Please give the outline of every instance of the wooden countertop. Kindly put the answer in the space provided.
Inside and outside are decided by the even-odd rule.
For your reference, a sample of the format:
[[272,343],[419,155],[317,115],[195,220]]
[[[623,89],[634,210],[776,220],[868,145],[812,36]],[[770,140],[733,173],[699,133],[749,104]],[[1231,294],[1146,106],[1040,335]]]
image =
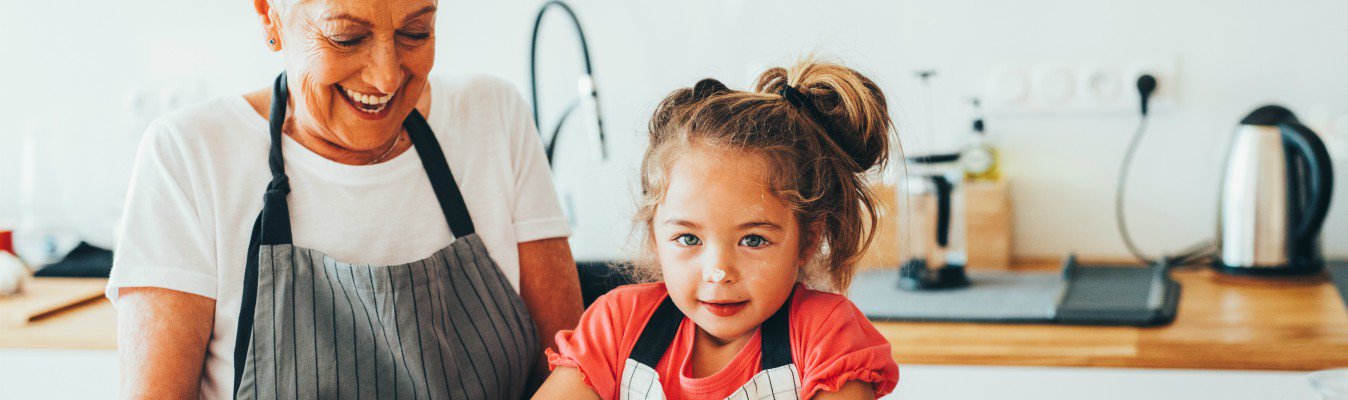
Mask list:
[[[1334,286],[1324,274],[1299,278],[1236,278],[1197,267],[1173,271],[1172,275],[1182,286],[1177,318],[1172,324],[1159,327],[1100,327],[1053,325],[1016,325],[973,323],[876,322],[878,330],[891,342],[895,358],[901,364],[934,364],[1023,366],[1065,366],[1307,371],[1348,366],[1348,311]],[[1056,268],[1053,264],[1038,264],[1031,269]]]
[[[1003,366],[1067,366],[1306,371],[1348,366],[1348,312],[1333,285],[1323,275],[1294,279],[1261,279],[1228,277],[1204,268],[1177,270],[1172,276],[1184,286],[1175,323],[1155,328],[955,323],[875,323],[881,333],[892,342],[895,358],[902,364],[996,365]],[[116,349],[116,312],[106,299],[97,299],[18,328],[0,328],[0,348]],[[1048,263],[1031,268],[1057,268]]]
[[116,350],[116,312],[109,300],[105,298],[96,298],[51,314],[21,327],[10,327],[0,326],[0,348],[52,349]]

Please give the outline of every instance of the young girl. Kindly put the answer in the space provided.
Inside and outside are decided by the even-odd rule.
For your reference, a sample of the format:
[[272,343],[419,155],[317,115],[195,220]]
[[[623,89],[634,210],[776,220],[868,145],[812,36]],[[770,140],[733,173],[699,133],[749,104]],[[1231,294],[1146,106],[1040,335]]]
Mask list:
[[587,310],[576,330],[557,333],[557,351],[548,350],[550,366],[555,369],[535,398],[670,399],[807,399],[880,397],[894,390],[899,375],[889,344],[849,300],[839,294],[809,289],[805,284],[841,292],[848,287],[858,258],[869,243],[876,218],[873,196],[864,182],[866,172],[886,160],[891,126],[883,94],[873,81],[848,68],[834,64],[806,61],[788,69],[774,68],[761,74],[753,92],[733,91],[712,78],[672,93],[659,106],[650,122],[650,146],[644,157],[641,177],[642,199],[636,220],[648,251],[632,270],[640,279],[659,282],[621,287],[600,298]]

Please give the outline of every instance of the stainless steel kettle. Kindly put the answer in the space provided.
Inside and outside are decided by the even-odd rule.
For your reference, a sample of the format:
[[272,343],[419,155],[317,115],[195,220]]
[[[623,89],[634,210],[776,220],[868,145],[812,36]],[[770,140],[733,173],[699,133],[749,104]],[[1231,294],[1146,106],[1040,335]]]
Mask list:
[[1217,250],[1214,267],[1223,272],[1246,275],[1268,275],[1314,273],[1323,268],[1320,240],[1320,232],[1330,204],[1333,182],[1333,172],[1330,159],[1324,144],[1315,133],[1299,122],[1292,112],[1280,106],[1268,105],[1255,110],[1242,120],[1229,149],[1220,193]]

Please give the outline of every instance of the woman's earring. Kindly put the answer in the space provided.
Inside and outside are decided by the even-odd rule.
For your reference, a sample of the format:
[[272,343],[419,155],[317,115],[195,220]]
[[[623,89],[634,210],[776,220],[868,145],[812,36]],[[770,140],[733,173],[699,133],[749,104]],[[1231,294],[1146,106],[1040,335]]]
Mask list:
[[275,45],[275,40],[270,38],[268,40],[269,45]]

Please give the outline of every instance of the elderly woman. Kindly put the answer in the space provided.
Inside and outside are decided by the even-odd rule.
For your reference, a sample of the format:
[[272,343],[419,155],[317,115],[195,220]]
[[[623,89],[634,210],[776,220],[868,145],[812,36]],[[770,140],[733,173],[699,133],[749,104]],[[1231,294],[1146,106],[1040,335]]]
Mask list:
[[284,55],[285,70],[268,89],[220,99],[163,117],[151,125],[139,152],[107,296],[117,305],[123,398],[520,398],[547,373],[540,348],[550,346],[556,330],[574,326],[582,309],[576,272],[565,237],[569,234],[525,103],[510,86],[486,77],[433,78],[436,0],[254,0],[268,48]]

